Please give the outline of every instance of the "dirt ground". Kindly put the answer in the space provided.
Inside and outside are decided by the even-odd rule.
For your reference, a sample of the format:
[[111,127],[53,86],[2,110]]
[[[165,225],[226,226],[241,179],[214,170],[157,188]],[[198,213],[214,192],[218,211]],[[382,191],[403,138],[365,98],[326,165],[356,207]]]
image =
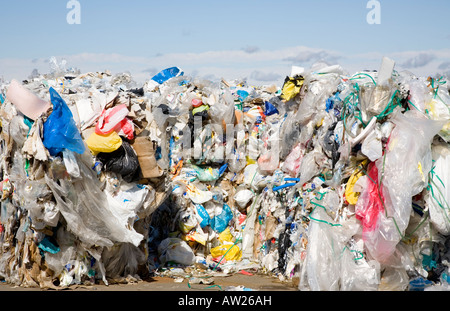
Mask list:
[[[150,291],[183,291],[187,292],[196,291],[226,291],[231,289],[230,287],[235,289],[244,287],[246,290],[261,291],[298,291],[297,285],[293,281],[283,282],[276,278],[264,275],[248,275],[237,273],[229,276],[214,276],[213,281],[209,284],[198,284],[188,283],[188,279],[179,280],[169,277],[155,277],[135,283],[121,284],[111,284],[107,286],[103,284],[97,284],[90,286],[79,286],[73,285],[61,291],[76,291],[80,292],[87,291],[99,292],[118,291],[130,291],[135,292]],[[37,288],[25,288],[17,286],[13,286],[2,282],[0,285],[0,291],[56,291]]]

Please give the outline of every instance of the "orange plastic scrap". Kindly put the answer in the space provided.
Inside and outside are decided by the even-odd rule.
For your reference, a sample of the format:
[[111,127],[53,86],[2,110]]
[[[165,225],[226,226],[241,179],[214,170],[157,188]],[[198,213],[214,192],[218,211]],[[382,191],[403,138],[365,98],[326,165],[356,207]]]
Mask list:
[[173,170],[173,174],[174,174],[172,178],[172,180],[178,176],[181,171],[181,170],[183,166],[183,160],[180,160],[176,165],[174,169]]

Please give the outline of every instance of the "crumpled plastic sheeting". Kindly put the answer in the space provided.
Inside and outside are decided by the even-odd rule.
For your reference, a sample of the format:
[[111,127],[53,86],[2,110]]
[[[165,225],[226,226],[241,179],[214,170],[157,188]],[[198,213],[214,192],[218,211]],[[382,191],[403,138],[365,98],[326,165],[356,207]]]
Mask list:
[[[1,243],[0,276],[8,282],[19,285],[59,288],[76,284],[117,281],[134,282],[148,275],[196,277],[246,270],[271,275],[283,281],[297,282],[299,290],[327,291],[446,290],[450,281],[449,203],[450,97],[447,77],[417,77],[408,72],[394,71],[394,61],[384,58],[379,71],[363,71],[350,75],[338,65],[315,64],[308,70],[297,66],[281,85],[249,86],[245,80],[213,81],[190,77],[177,67],[167,68],[139,86],[128,73],[114,74],[103,72],[81,74],[61,68],[48,75],[30,78],[22,88],[14,85],[14,98],[33,97],[35,106],[28,107],[26,102],[11,102],[6,95],[8,84],[1,86],[2,158]],[[47,101],[51,101],[50,88],[59,94],[71,112],[73,120],[85,144],[85,153],[67,149],[50,152],[45,147],[44,123],[52,116],[52,109],[45,110]],[[34,112],[32,119],[23,115],[24,110]]]

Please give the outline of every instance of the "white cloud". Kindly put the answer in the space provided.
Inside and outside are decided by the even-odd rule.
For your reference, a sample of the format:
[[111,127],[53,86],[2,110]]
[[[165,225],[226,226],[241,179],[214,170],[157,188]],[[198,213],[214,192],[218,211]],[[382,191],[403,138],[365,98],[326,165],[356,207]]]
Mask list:
[[244,48],[243,47],[243,51],[247,52],[245,53],[249,53],[251,54],[259,51],[260,49],[259,47],[255,46],[248,46]]
[[427,65],[437,57],[433,54],[427,53],[421,53],[416,56],[408,59],[403,63],[401,65],[402,67],[407,68],[417,68],[422,67]]
[[250,75],[250,79],[251,78],[257,81],[267,82],[270,81],[275,81],[281,78],[280,74],[273,72],[263,72],[258,70],[254,70]]
[[443,70],[445,70],[450,69],[450,61],[446,61],[446,62],[441,63],[438,68],[438,69]]
[[303,51],[298,54],[294,56],[290,56],[283,59],[283,61],[285,61],[294,64],[301,63],[299,64],[308,63],[308,64],[320,61],[329,61],[333,62],[338,60],[338,59],[342,57],[338,55],[333,55],[328,51],[322,50],[318,50],[320,51]]
[[[232,79],[238,79],[247,78],[250,83],[272,83],[281,84],[285,76],[289,75],[292,65],[301,66],[307,68],[315,61],[324,59],[331,64],[339,64],[350,73],[362,70],[378,70],[383,56],[389,57],[396,61],[396,70],[410,69],[417,75],[431,75],[445,68],[438,68],[450,59],[450,49],[417,51],[408,51],[384,54],[377,52],[346,54],[336,51],[312,48],[303,46],[296,46],[271,50],[265,50],[254,47],[253,49],[247,48],[236,50],[208,51],[197,53],[173,53],[159,54],[146,57],[131,56],[114,53],[85,53],[70,55],[56,55],[58,60],[65,59],[68,67],[78,68],[82,72],[88,72],[108,70],[114,73],[129,71],[137,82],[143,82],[149,79],[157,72],[168,67],[177,66],[183,69],[186,74],[201,77],[210,77]],[[41,73],[46,73],[50,72],[49,58],[20,59],[16,58],[0,59],[0,75],[9,80],[13,78],[19,79],[26,79],[35,68]],[[410,65],[408,69],[404,65]]]

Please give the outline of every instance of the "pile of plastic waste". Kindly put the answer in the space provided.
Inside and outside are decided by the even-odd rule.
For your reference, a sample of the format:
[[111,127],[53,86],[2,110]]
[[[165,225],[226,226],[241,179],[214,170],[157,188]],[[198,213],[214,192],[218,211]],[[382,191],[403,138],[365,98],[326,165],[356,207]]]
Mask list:
[[385,57],[378,71],[362,71],[350,76],[338,65],[316,64],[309,69],[294,67],[282,85],[251,86],[244,80],[214,82],[188,76],[178,67],[167,68],[139,86],[128,73],[93,72],[82,74],[72,70],[53,70],[50,74],[31,77],[21,83],[15,80],[1,85],[1,236],[0,276],[6,282],[17,285],[56,288],[99,282],[134,282],[153,275],[166,275],[205,282],[216,274],[227,274],[245,270],[272,275],[282,280],[297,280],[299,290],[343,291],[358,290],[440,290],[449,288],[450,262],[450,102],[449,85],[444,77],[417,77],[408,72],[397,72],[393,61]]

